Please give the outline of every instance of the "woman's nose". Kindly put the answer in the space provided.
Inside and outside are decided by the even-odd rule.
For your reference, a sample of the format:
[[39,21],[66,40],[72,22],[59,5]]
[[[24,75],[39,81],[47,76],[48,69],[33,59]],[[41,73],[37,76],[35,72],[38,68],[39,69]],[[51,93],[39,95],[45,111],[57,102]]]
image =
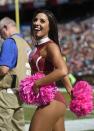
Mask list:
[[37,20],[35,23],[35,25],[40,25],[40,20]]

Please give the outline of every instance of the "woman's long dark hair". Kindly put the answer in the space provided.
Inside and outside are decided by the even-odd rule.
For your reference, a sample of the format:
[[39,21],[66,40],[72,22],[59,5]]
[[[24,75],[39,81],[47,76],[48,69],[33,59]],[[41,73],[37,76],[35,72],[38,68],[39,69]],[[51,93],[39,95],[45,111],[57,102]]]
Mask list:
[[[38,13],[43,13],[48,17],[49,23],[49,30],[48,37],[52,40],[59,46],[58,34],[57,21],[55,17],[52,12],[51,12],[47,10],[40,9],[38,10],[34,13],[32,21]],[[31,31],[32,33],[32,28]]]

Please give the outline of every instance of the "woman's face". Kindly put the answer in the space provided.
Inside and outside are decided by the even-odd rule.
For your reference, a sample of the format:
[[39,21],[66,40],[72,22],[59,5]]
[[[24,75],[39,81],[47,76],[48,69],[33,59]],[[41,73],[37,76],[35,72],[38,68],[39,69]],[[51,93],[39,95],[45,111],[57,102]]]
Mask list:
[[38,13],[33,20],[33,32],[34,36],[36,39],[40,39],[44,37],[48,36],[49,30],[49,21],[47,16],[45,15],[47,14],[42,13]]

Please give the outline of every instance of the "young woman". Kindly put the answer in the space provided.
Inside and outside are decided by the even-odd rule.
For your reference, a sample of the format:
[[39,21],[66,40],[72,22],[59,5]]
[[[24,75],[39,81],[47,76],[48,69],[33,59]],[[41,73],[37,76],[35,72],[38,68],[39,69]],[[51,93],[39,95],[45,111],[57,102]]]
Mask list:
[[[30,54],[30,56],[29,60],[33,73],[39,72],[43,72],[46,76],[36,81],[33,88],[36,94],[40,90],[41,86],[47,84],[58,81],[58,80],[63,79],[64,83],[65,86],[69,94],[71,95],[72,86],[71,85],[68,76],[68,70],[66,65],[62,57],[59,45],[58,38],[58,32],[57,27],[56,20],[53,14],[50,12],[46,10],[40,10],[36,11],[33,17],[32,24],[32,33],[33,37],[36,42],[34,51]],[[66,104],[64,98],[60,92],[57,92],[55,97],[53,101],[49,104],[45,106],[38,107],[34,114],[33,118],[32,118],[30,126],[29,131],[65,131],[64,122],[64,117],[66,110]]]

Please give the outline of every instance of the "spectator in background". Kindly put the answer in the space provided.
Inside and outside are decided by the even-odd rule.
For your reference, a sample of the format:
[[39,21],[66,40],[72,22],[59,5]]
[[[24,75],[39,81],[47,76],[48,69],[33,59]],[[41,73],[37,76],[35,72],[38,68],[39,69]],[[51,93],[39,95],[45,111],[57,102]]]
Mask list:
[[28,52],[27,52],[30,48],[27,43],[22,37],[22,36],[17,30],[15,21],[7,17],[4,18],[0,20],[0,32],[1,36],[4,40],[3,44],[2,45],[0,56],[0,131],[23,131],[24,129],[24,117],[22,105],[21,101],[19,100],[18,91],[17,91],[18,89],[19,81],[23,78],[25,77],[27,69],[25,65],[27,64],[28,60]]

